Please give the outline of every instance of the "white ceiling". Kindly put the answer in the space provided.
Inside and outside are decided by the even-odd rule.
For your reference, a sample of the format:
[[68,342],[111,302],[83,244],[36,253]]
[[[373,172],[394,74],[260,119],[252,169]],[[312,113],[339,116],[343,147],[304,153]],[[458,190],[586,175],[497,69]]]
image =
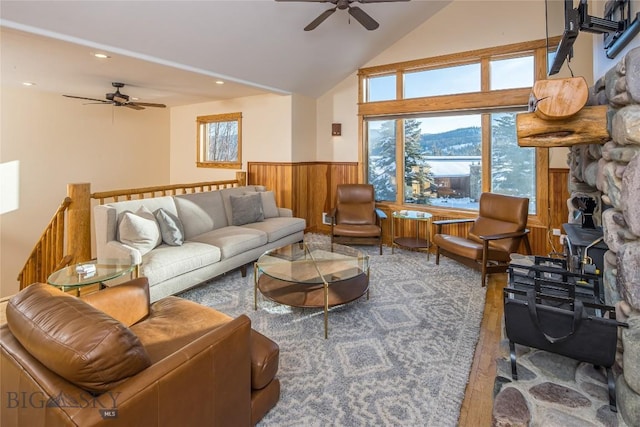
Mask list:
[[[23,1],[1,0],[0,5],[0,59],[3,85],[20,85],[24,80],[36,83],[38,89],[56,93],[99,98],[112,91],[111,82],[120,81],[128,84],[123,92],[147,102],[160,102],[171,106],[254,95],[267,92],[300,94],[315,98],[321,95],[428,19],[452,0],[416,0],[392,3],[356,4],[380,23],[378,30],[367,31],[344,10],[337,11],[313,31],[305,32],[303,28],[331,5],[327,3],[277,2],[272,0],[140,1]],[[106,52],[111,58],[102,61],[92,56],[92,52]],[[214,84],[219,79],[226,81],[224,85]]]

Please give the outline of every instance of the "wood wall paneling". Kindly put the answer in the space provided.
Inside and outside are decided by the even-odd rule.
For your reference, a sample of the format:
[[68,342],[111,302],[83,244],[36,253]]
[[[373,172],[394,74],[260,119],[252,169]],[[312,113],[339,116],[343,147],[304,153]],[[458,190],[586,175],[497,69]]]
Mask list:
[[248,162],[248,185],[262,185],[275,192],[278,206],[285,207],[293,210],[294,215],[306,219],[308,232],[330,233],[330,226],[322,224],[322,213],[331,211],[335,198],[335,188],[340,183],[358,183],[358,163],[352,162],[313,162],[291,163],[274,163]]
[[[358,163],[331,162],[275,163],[248,162],[248,185],[263,185],[275,193],[278,206],[292,209],[295,216],[305,218],[308,232],[330,233],[330,226],[322,224],[322,213],[331,211],[334,205],[336,185],[343,183],[358,183]],[[569,197],[567,185],[569,169],[550,169],[548,180],[548,215],[540,215],[547,217],[547,224],[541,224],[539,220],[530,225],[529,240],[534,254],[547,255],[552,251],[551,240],[556,250],[560,250],[559,238],[550,236],[550,228],[560,228],[568,219],[568,210],[566,202]],[[386,246],[391,244],[391,213],[395,210],[406,209],[406,207],[390,204],[383,204],[379,206],[387,215],[388,219],[382,223]],[[416,221],[396,221],[396,235],[416,235]],[[469,225],[458,225],[453,227],[449,226],[448,233],[456,235],[466,235]],[[434,213],[433,220],[452,218],[439,211]],[[452,217],[461,217],[459,213]],[[435,230],[432,226],[431,236]],[[474,217],[471,212],[468,217]]]

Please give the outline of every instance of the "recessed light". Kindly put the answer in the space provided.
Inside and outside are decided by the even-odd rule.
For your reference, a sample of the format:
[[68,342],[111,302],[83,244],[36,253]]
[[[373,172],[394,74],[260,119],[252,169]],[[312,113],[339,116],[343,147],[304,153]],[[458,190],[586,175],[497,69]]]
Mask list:
[[100,59],[107,59],[111,57],[103,53],[93,53],[93,56]]
[[225,82],[221,80],[217,80],[215,83],[219,85],[223,85]]
[[32,82],[23,82],[22,84],[25,86],[35,86],[36,84]]

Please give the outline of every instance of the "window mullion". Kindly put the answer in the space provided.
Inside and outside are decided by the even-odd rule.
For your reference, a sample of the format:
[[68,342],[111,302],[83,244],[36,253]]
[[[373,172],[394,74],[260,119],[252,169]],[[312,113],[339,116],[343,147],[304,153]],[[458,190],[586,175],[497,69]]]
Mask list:
[[491,114],[484,113],[481,120],[482,126],[482,178],[482,192],[491,192],[491,118]]
[[396,189],[397,187],[396,196],[396,203],[400,204],[404,204],[404,183],[405,179],[404,176],[405,172],[404,139],[404,131],[403,120],[396,120]]
[[490,58],[485,57],[481,59],[481,91],[486,92],[490,91]]

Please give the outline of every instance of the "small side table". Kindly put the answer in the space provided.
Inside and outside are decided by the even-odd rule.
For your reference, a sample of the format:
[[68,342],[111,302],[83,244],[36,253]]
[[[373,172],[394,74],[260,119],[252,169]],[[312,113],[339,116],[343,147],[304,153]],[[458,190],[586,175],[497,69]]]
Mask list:
[[[427,261],[429,258],[429,249],[431,245],[430,241],[432,214],[419,211],[403,211],[394,211],[392,214],[391,226],[392,238],[392,254],[394,251],[394,247],[397,246],[412,249],[422,250],[426,249],[427,255]],[[396,236],[395,231],[395,223],[396,219],[417,221],[416,226],[416,236]],[[420,236],[420,225],[422,222],[426,222],[426,232],[422,238]]]
[[[136,265],[132,264],[122,264],[118,263],[108,264],[99,263],[95,260],[77,264],[63,268],[53,273],[48,277],[47,282],[51,285],[58,287],[64,292],[74,289],[76,290],[76,296],[80,296],[80,289],[89,285],[99,284],[101,290],[105,286],[104,282],[118,278],[131,273],[132,279],[135,273]],[[77,272],[76,267],[92,264],[96,267],[95,271],[87,274]]]

